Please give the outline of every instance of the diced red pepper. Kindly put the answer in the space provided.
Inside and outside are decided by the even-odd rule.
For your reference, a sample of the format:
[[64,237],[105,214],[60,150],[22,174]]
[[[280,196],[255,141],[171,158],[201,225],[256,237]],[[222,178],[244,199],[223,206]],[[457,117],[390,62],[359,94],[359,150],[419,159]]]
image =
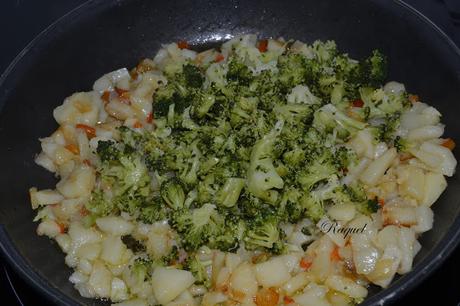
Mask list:
[[284,296],[283,300],[284,302],[284,304],[290,304],[294,303],[294,301],[291,297],[287,296]]
[[220,53],[218,53],[215,58],[215,62],[220,62],[224,60],[226,58]]
[[357,99],[353,101],[352,104],[353,107],[362,108],[364,106],[364,102],[360,99]]
[[83,124],[76,124],[76,128],[78,128],[84,130],[86,134],[89,139],[94,138],[96,135],[96,131],[93,127]]
[[57,224],[59,228],[59,232],[62,234],[66,232],[66,227],[63,223],[57,222]]
[[108,103],[110,100],[110,92],[108,91],[104,91],[102,95],[101,94],[101,99],[106,103]]
[[408,100],[413,104],[420,101],[419,98],[419,97],[420,96],[411,94],[408,96]]
[[65,146],[65,150],[66,149],[76,155],[80,154],[79,153],[79,148],[74,144],[69,144]]
[[179,49],[189,49],[189,45],[188,42],[182,40],[177,43]]
[[301,259],[299,264],[302,269],[306,270],[310,268],[312,264],[312,262],[311,261],[306,259],[307,258],[303,258]]
[[335,246],[330,255],[331,262],[332,261],[339,261],[341,258],[339,252],[339,247],[337,246]]
[[128,90],[117,88],[119,87],[115,87],[115,90],[119,97],[121,102],[122,102],[129,105],[131,104],[130,99],[130,92]]
[[267,51],[268,49],[268,40],[264,39],[265,40],[260,40],[258,44],[258,48],[261,53],[262,51],[262,53]]
[[153,114],[154,113],[150,112],[147,117],[146,120],[147,123],[152,123],[153,121]]
[[448,138],[443,141],[442,146],[447,148],[452,151],[455,147],[456,145],[454,141],[450,138]]
[[142,128],[142,124],[138,121],[136,121],[133,125],[134,128]]

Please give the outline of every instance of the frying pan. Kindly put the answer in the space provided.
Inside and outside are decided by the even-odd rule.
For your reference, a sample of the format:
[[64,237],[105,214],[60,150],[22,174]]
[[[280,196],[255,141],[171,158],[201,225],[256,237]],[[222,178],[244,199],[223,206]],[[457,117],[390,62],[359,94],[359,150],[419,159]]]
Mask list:
[[[372,0],[322,1],[270,0],[242,1],[230,0],[160,1],[138,0],[106,1],[97,0],[86,3],[64,16],[34,39],[17,57],[0,79],[0,170],[0,247],[6,259],[23,278],[52,302],[65,305],[102,305],[108,303],[80,297],[67,280],[72,271],[64,263],[64,256],[54,242],[35,234],[36,224],[32,223],[34,213],[29,206],[28,187],[51,188],[57,179],[33,163],[33,156],[41,150],[37,138],[49,135],[57,126],[52,117],[52,111],[67,96],[76,91],[89,90],[94,80],[103,74],[121,67],[133,67],[141,58],[153,56],[162,43],[185,40],[198,49],[204,49],[242,33],[256,33],[263,37],[284,37],[310,42],[316,39],[334,39],[340,48],[355,58],[362,58],[375,48],[381,49],[390,59],[389,74],[392,79],[404,82],[409,92],[417,93],[422,99],[438,108],[447,127],[446,134],[456,140],[460,140],[460,122],[458,118],[460,95],[460,51],[443,32],[417,11],[400,1]],[[421,241],[423,247],[415,259],[413,271],[396,279],[389,288],[382,290],[372,287],[364,305],[389,304],[414,287],[442,263],[456,246],[460,238],[460,182],[457,175],[448,180],[449,186],[434,207],[435,216],[434,229],[422,235]]]

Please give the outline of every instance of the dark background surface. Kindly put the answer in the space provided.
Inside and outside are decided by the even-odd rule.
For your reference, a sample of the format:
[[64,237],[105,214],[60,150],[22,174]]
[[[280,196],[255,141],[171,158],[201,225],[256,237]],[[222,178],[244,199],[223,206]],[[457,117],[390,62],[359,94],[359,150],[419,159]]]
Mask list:
[[[3,31],[0,46],[0,71],[4,71],[9,64],[14,58],[27,44],[32,39],[52,22],[67,12],[85,1],[80,0],[2,0],[0,6],[0,27]],[[422,305],[435,304],[430,301],[436,301],[436,305],[459,305],[460,299],[460,284],[459,280],[460,270],[460,249],[457,249],[443,266],[418,287],[406,295],[397,305]],[[460,46],[460,0],[405,0],[410,4],[417,8],[433,21],[442,29]],[[45,303],[41,297],[24,283],[5,265],[0,256],[0,305],[21,305],[17,297],[21,299],[23,305],[41,305]]]

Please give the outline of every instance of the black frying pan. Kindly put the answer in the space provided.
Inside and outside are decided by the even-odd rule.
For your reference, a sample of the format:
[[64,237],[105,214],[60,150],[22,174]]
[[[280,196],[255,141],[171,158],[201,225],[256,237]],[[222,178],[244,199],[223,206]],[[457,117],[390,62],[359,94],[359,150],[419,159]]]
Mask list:
[[[361,58],[375,48],[381,49],[390,59],[390,78],[405,83],[409,91],[417,93],[425,101],[435,106],[444,114],[443,121],[447,126],[446,135],[460,141],[459,103],[460,99],[460,51],[447,36],[418,12],[399,1],[369,0],[338,1],[330,0],[313,1],[277,0],[239,1],[234,0],[156,1],[143,0],[109,1],[90,1],[63,17],[40,35],[18,56],[0,79],[0,142],[3,146],[0,155],[0,248],[11,265],[31,284],[52,301],[67,305],[81,304],[98,305],[104,302],[81,298],[67,279],[72,271],[64,265],[64,255],[50,240],[36,235],[27,189],[34,185],[44,189],[54,186],[56,180],[51,174],[33,164],[33,156],[41,150],[37,138],[49,135],[56,127],[51,111],[73,92],[90,89],[94,80],[105,73],[121,67],[133,67],[141,58],[153,56],[162,43],[183,40],[200,49],[217,44],[233,35],[245,33],[257,33],[264,37],[285,37],[311,42],[316,39],[334,39],[342,51],[348,51],[352,57]],[[450,186],[434,206],[435,216],[434,230],[424,234],[421,240],[423,247],[416,258],[413,271],[397,279],[386,290],[372,289],[364,305],[389,304],[417,285],[440,264],[456,246],[460,238],[460,182],[457,175],[448,180]]]

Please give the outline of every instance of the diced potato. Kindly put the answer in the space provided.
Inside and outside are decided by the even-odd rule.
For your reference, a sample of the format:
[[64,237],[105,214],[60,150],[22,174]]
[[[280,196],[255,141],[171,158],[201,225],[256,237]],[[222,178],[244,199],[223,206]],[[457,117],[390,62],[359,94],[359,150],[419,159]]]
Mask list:
[[74,169],[72,173],[67,177],[62,179],[57,183],[56,187],[59,192],[67,198],[75,198],[85,196],[89,196],[93,187],[95,183],[95,176],[94,169],[88,166],[84,165],[80,165]]
[[113,265],[117,265],[122,263],[122,256],[126,249],[126,247],[119,236],[108,236],[110,237],[106,237],[102,243],[102,251],[100,257],[107,262]]
[[424,191],[423,198],[421,202],[421,205],[429,207],[436,201],[445,189],[447,187],[447,183],[445,177],[440,173],[429,172],[425,175],[424,188],[423,186]]
[[225,257],[225,266],[229,269],[230,273],[241,263],[241,259],[239,255],[232,253],[227,253]]
[[409,206],[405,205],[385,205],[382,212],[384,220],[384,224],[391,224],[396,225],[411,226],[417,224],[416,213],[416,207]]
[[364,287],[357,284],[352,280],[348,278],[337,275],[332,275],[327,278],[325,284],[329,287],[337,291],[356,299],[360,299],[367,296],[367,289]]
[[311,274],[307,272],[301,272],[296,275],[287,281],[282,287],[287,295],[291,295],[304,287],[313,280],[313,278]]
[[318,285],[311,283],[304,291],[304,292],[293,297],[293,300],[298,304],[302,306],[328,306],[332,305],[326,300],[326,294],[328,291],[327,287]]
[[152,275],[152,282],[153,290],[156,300],[161,304],[166,304],[173,300],[194,283],[195,280],[191,272],[172,268],[156,267]]
[[372,221],[369,217],[361,216],[351,221],[347,226],[351,228],[361,228],[366,225],[364,232],[359,234],[355,234],[351,236],[351,243],[353,262],[357,273],[365,275],[369,273],[373,270],[377,260],[379,256],[379,252],[372,244],[372,240],[376,233],[376,231],[372,225]]
[[348,306],[353,304],[352,301],[352,299],[348,296],[342,293],[335,291],[330,290],[327,294],[327,298],[328,300],[332,305],[333,306]]
[[215,279],[215,286],[218,288],[227,286],[226,285],[231,275],[231,272],[229,268],[225,267],[224,267],[220,269]]
[[221,303],[223,303],[228,300],[228,296],[220,292],[215,292],[217,291],[213,292],[209,292],[204,295],[201,304],[203,306],[212,306],[217,305]]
[[92,264],[89,260],[85,259],[81,259],[78,264],[76,269],[80,271],[85,274],[89,275],[92,271]]
[[233,294],[234,298],[240,301],[244,300],[247,297],[253,297],[257,294],[258,286],[257,280],[255,274],[254,268],[250,263],[244,262],[239,265],[231,275],[229,284]]
[[55,239],[58,244],[64,253],[66,253],[69,251],[71,244],[71,239],[69,235],[67,234],[60,234],[55,237]]
[[73,171],[76,165],[76,164],[75,160],[70,160],[66,162],[58,167],[57,173],[62,179],[68,177]]
[[422,206],[415,208],[416,224],[411,227],[416,233],[421,233],[425,232],[429,230],[433,227],[434,217],[433,211],[428,207]]
[[445,126],[437,124],[439,125],[433,125],[425,126],[410,130],[407,136],[407,139],[411,141],[423,141],[431,139],[435,139],[440,137],[443,135],[444,131],[444,127]]
[[80,129],[79,129],[76,134],[77,134],[77,139],[79,155],[81,160],[90,159],[91,157],[91,150],[89,144],[88,137],[85,132]]
[[101,298],[110,298],[112,278],[112,276],[110,272],[101,261],[96,261],[93,266],[93,270],[90,276],[88,283],[94,290],[97,296]]
[[400,192],[414,198],[418,201],[422,201],[424,196],[425,190],[424,191],[425,185],[425,175],[423,170],[419,168],[410,165],[399,168],[398,172],[406,172],[403,174],[404,178],[400,184]]
[[344,221],[347,222],[353,219],[355,215],[356,211],[355,205],[351,203],[340,203],[330,207],[328,211],[328,215],[333,219],[340,221]]
[[80,258],[91,260],[94,260],[100,255],[102,248],[101,244],[98,242],[94,243],[86,243],[80,246],[76,251],[76,255]]
[[128,294],[128,290],[124,281],[118,278],[114,277],[112,280],[111,285],[111,291],[110,298],[112,302],[122,301],[127,299],[129,295]]
[[447,148],[433,143],[426,140],[417,151],[416,149],[411,150],[411,153],[435,171],[447,176],[452,176],[455,172],[457,162],[451,151]]
[[414,256],[414,245],[416,240],[415,233],[413,229],[402,227],[398,230],[400,231],[399,235],[398,244],[401,251],[401,259],[400,264],[398,268],[397,273],[401,274],[408,273],[412,269],[412,265]]
[[224,267],[225,261],[225,253],[219,251],[215,251],[213,255],[212,266],[212,275],[211,280],[212,278],[212,283],[216,285],[217,280],[220,270]]
[[62,105],[55,108],[53,114],[56,121],[61,125],[65,123],[74,124],[79,124],[94,125],[97,123],[98,115],[98,109],[93,101],[92,95],[96,93],[88,92],[80,92],[74,94],[66,99]]
[[356,135],[349,143],[349,144],[357,154],[360,157],[366,157],[372,159],[374,158],[374,149],[372,132],[368,129],[364,129],[364,130],[359,131]]
[[72,273],[69,278],[69,281],[74,284],[86,283],[88,281],[89,277],[81,272],[76,271]]
[[197,304],[194,298],[191,293],[187,290],[185,290],[175,299],[172,301],[166,304],[166,306],[193,306],[197,305]]
[[35,163],[40,166],[41,166],[51,172],[56,172],[56,166],[54,163],[45,153],[42,152],[38,154],[35,159]]
[[148,232],[148,238],[145,244],[147,249],[147,252],[155,258],[158,258],[162,256],[167,255],[170,251],[172,247],[172,243],[170,237],[169,227],[161,226],[155,226]]
[[130,106],[124,103],[117,99],[113,99],[106,105],[105,109],[108,114],[120,120],[126,120],[126,119],[134,117],[134,112]]
[[50,219],[45,219],[47,220],[42,221],[37,228],[37,234],[40,235],[45,235],[51,238],[53,238],[60,234],[61,234],[61,228],[55,221]]
[[367,278],[373,283],[382,287],[385,288],[390,284],[397,270],[400,263],[401,258],[401,254],[399,248],[393,245],[386,247],[383,255],[377,262],[374,269],[371,273],[367,274]]
[[56,148],[56,149],[54,152],[54,161],[56,165],[60,166],[73,159],[74,158],[74,154],[65,148],[60,146]]
[[85,228],[81,223],[77,222],[72,222],[69,227],[68,232],[69,235],[72,240],[73,245],[79,246],[86,243],[91,243],[98,242],[102,241],[102,234],[96,230],[92,228]]
[[106,216],[108,217],[103,217],[96,219],[96,223],[99,228],[100,229],[104,232],[108,234],[119,236],[131,234],[132,230],[134,229],[134,225],[120,217],[110,216]]
[[330,255],[334,247],[334,244],[328,236],[324,235],[318,240],[319,242],[318,246],[315,250],[316,256],[313,261],[310,270],[317,280],[324,281],[331,272],[332,270],[332,265]]
[[299,269],[299,263],[301,259],[304,254],[302,250],[302,252],[291,252],[288,254],[279,257],[284,261],[284,263],[288,269],[289,274],[290,273],[297,272]]
[[64,198],[60,193],[55,190],[48,189],[37,191],[38,190],[34,187],[33,187],[29,189],[29,191],[33,210],[34,209],[35,209],[42,205],[46,205],[55,204],[61,202]]
[[389,168],[391,164],[396,157],[397,156],[397,152],[395,148],[391,148],[378,158],[370,163],[368,167],[363,171],[359,177],[360,180],[367,185],[372,186],[376,184],[380,178],[384,175],[385,171]]
[[148,304],[146,300],[142,299],[131,299],[133,300],[124,301],[119,303],[111,304],[113,306],[148,306]]
[[272,287],[278,287],[282,285],[291,278],[288,269],[281,257],[275,257],[265,262],[255,265],[256,276],[258,283],[263,286],[267,288]]

